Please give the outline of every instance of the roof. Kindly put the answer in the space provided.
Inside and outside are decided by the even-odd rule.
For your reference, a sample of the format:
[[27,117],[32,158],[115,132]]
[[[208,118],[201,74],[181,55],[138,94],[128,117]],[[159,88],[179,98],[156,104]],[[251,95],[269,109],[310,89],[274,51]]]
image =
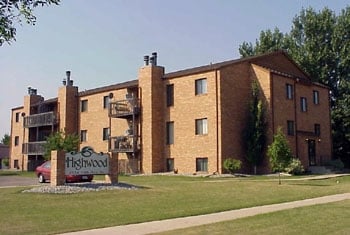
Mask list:
[[[229,66],[240,63],[248,63],[255,64],[280,73],[283,74],[287,74],[292,77],[296,77],[310,81],[309,75],[304,72],[289,56],[286,52],[282,50],[271,52],[259,55],[237,59],[218,63],[197,67],[178,71],[165,74],[163,78],[173,78],[193,74],[197,73],[201,73],[209,71],[216,70]],[[284,63],[287,61],[289,63]]]
[[111,91],[113,90],[126,88],[133,87],[137,87],[138,85],[138,80],[133,80],[131,81],[125,82],[112,85],[96,88],[79,92],[79,96],[83,96],[90,95],[98,93]]

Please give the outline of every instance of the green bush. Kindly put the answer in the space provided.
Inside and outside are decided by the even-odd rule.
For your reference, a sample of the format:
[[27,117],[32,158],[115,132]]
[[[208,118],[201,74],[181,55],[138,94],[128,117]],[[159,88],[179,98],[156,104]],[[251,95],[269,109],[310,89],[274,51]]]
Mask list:
[[232,174],[241,169],[242,162],[240,160],[231,158],[227,158],[229,159],[225,159],[223,166],[224,168],[225,169],[231,173]]
[[303,165],[302,165],[300,160],[295,158],[293,158],[290,162],[288,166],[285,169],[286,172],[290,174],[297,175],[299,175],[305,172],[304,171]]
[[344,169],[344,163],[340,160],[342,159],[333,159],[335,160],[330,160],[329,163],[328,161],[326,165],[331,166],[338,170],[340,170]]
[[9,165],[9,159],[7,158],[5,159],[3,159],[2,162],[4,166],[8,167]]

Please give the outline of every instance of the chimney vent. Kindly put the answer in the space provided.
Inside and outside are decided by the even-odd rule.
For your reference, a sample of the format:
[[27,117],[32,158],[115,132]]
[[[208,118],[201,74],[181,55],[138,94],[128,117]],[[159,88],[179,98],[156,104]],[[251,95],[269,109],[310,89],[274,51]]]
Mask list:
[[149,59],[150,59],[148,55],[145,55],[144,58],[144,65],[147,66],[149,65]]
[[28,95],[37,95],[37,89],[31,88],[33,87],[28,87]]
[[152,57],[153,59],[153,65],[157,66],[157,52],[153,52],[152,55],[151,59]]
[[74,85],[73,84],[73,80],[70,79],[71,73],[71,71],[66,71],[66,79],[63,80],[63,85],[70,86]]

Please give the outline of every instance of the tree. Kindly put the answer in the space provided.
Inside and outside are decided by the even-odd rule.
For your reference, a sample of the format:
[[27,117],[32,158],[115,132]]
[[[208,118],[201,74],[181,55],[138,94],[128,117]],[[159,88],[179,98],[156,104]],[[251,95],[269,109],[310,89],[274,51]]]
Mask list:
[[301,67],[304,71],[308,73],[313,81],[329,86],[331,93],[331,106],[333,142],[333,151],[335,159],[340,157],[350,167],[350,120],[348,111],[350,108],[349,92],[350,80],[350,7],[346,7],[337,15],[329,9],[325,8],[321,11],[317,12],[311,8],[301,10],[300,14],[293,19],[291,32],[283,34],[276,28],[273,33],[271,30],[261,31],[259,39],[254,44],[245,42],[240,46],[239,51],[242,57],[259,54],[272,51],[279,49],[284,49]]
[[3,144],[9,146],[10,142],[10,136],[7,134],[5,134],[2,139],[1,142]]
[[13,40],[15,40],[16,32],[15,24],[17,23],[21,24],[24,19],[27,24],[35,25],[36,21],[36,17],[33,13],[34,8],[38,6],[45,6],[53,4],[58,5],[60,2],[60,0],[0,0],[0,46],[5,42],[9,43]]
[[76,151],[78,150],[79,142],[79,136],[74,134],[65,134],[61,132],[54,132],[56,133],[52,133],[48,138],[47,136],[46,142],[44,147],[45,151],[44,155],[46,159],[49,159],[51,155],[51,151],[54,150],[63,150],[67,152]]
[[257,168],[260,165],[263,158],[263,153],[265,148],[266,138],[266,127],[265,114],[262,101],[259,97],[259,87],[258,82],[254,80],[252,84],[252,93],[251,100],[249,106],[249,111],[246,128],[244,130],[244,139],[246,150],[246,156],[247,160],[251,163],[254,169],[254,174],[256,174]]
[[268,146],[267,154],[269,157],[272,171],[277,172],[283,172],[290,164],[293,157],[292,152],[289,146],[286,138],[282,131],[283,130],[279,127],[276,134],[275,133],[274,138],[272,144]]

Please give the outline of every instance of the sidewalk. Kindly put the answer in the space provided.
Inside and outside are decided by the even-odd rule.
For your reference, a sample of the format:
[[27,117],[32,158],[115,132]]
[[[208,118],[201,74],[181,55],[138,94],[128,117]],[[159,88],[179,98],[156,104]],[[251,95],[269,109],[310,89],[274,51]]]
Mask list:
[[67,233],[64,235],[93,235],[97,234],[110,235],[115,235],[119,234],[128,235],[137,235],[144,234],[161,232],[183,228],[185,228],[202,225],[230,220],[272,212],[289,209],[312,205],[334,202],[350,199],[350,193],[345,193],[343,194],[339,194],[303,200],[284,203],[254,207],[222,212],[204,215],[186,217],[141,223],[111,227]]

